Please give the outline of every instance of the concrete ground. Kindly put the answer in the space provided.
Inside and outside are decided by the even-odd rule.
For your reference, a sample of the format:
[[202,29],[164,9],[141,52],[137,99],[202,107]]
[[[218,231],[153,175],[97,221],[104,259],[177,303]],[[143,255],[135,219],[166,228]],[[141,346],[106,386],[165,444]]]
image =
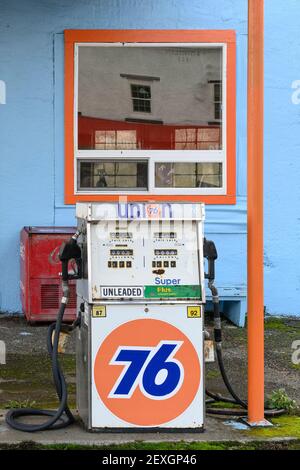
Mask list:
[[[6,343],[6,364],[0,364],[0,437],[0,445],[30,441],[43,444],[68,443],[83,445],[108,445],[139,441],[155,442],[234,441],[258,441],[266,439],[300,439],[300,417],[284,417],[274,420],[275,426],[266,430],[252,430],[242,425],[234,418],[221,418],[207,417],[205,433],[87,433],[78,422],[66,429],[36,433],[24,433],[12,430],[5,424],[4,417],[7,409],[13,407],[31,407],[53,408],[57,406],[56,395],[53,389],[50,364],[46,351],[46,325],[30,326],[21,318],[0,315],[0,339]],[[289,396],[300,404],[300,366],[292,363],[293,342],[300,339],[300,321],[292,318],[280,319],[270,318],[266,321],[265,342],[265,381],[267,398],[275,389],[284,388]],[[247,386],[247,350],[246,329],[240,329],[223,320],[224,342],[224,361],[230,379],[235,390],[242,398],[246,398]],[[70,336],[66,352],[62,357],[63,368],[68,382],[70,407],[75,409],[75,395],[76,391],[75,374],[74,338]],[[217,365],[213,363],[206,366],[206,380],[207,388],[214,392],[226,393]]]
[[135,432],[126,433],[122,432],[117,433],[107,432],[95,433],[87,432],[77,423],[67,428],[55,431],[45,431],[42,433],[24,433],[10,429],[8,427],[4,421],[4,412],[0,412],[0,443],[18,443],[32,440],[35,442],[44,444],[63,443],[67,444],[92,445],[100,445],[121,444],[138,441],[153,442],[178,442],[183,441],[187,442],[202,441],[232,441],[254,439],[259,439],[246,435],[241,439],[240,431],[234,429],[229,425],[223,424],[229,421],[207,417],[206,422],[206,431],[198,433],[178,433],[174,432],[150,433],[145,432],[141,433]]

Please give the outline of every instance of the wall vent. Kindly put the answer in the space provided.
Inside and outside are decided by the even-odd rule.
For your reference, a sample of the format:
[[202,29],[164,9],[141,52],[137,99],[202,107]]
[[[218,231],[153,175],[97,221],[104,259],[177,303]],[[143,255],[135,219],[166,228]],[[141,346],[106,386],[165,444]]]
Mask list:
[[59,284],[45,284],[41,285],[41,308],[42,310],[47,309],[58,309],[59,307]]

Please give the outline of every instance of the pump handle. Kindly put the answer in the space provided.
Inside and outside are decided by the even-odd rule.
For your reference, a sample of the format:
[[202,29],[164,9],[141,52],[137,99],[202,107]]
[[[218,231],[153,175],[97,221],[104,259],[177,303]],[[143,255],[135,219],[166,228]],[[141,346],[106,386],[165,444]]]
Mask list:
[[205,238],[203,240],[203,253],[204,257],[208,260],[208,273],[204,275],[208,280],[213,281],[215,278],[215,261],[218,257],[217,250],[214,242]]
[[[72,237],[67,241],[62,243],[59,254],[59,258],[62,264],[62,280],[67,281],[73,279],[80,279],[82,276],[82,265],[81,250],[77,243],[77,237]],[[74,258],[77,268],[77,274],[69,274],[69,262]]]

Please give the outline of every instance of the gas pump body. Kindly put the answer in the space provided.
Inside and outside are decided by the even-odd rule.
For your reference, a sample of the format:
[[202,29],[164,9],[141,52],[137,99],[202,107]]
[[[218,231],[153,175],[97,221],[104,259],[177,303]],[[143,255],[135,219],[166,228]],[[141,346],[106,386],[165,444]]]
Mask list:
[[81,326],[77,330],[77,409],[87,429],[96,430],[111,428],[115,430],[150,429],[184,429],[203,430],[204,419],[203,305],[205,301],[203,247],[204,206],[200,204],[178,203],[79,203],[76,207],[79,234],[78,243],[81,248],[83,263],[83,276],[77,283],[77,296],[78,308],[81,312]]

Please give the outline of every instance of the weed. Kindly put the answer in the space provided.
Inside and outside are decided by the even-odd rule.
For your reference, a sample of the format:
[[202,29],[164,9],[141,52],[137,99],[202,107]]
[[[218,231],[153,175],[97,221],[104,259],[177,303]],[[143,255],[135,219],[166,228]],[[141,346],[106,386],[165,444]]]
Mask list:
[[5,405],[5,409],[13,409],[28,408],[32,408],[36,406],[36,401],[32,401],[28,399],[22,401],[16,400],[11,400]]
[[286,389],[281,389],[283,388],[273,391],[268,401],[267,402],[268,407],[278,409],[285,409],[288,414],[292,414],[298,411],[298,407],[296,401],[290,398],[287,394],[285,390]]

